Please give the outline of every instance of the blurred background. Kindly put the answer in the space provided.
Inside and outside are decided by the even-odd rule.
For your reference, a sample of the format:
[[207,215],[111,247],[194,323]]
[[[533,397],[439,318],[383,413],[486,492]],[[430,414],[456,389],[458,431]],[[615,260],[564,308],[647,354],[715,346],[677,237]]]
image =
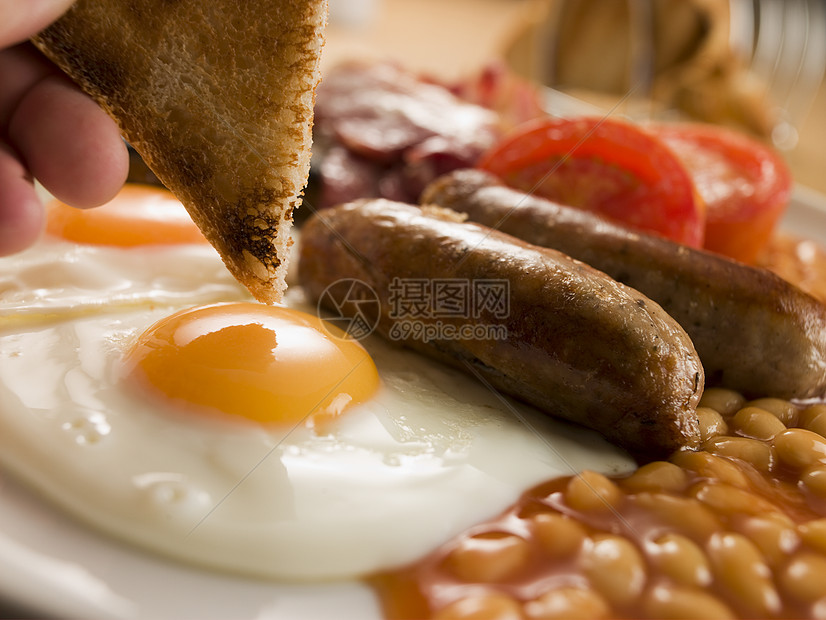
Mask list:
[[472,76],[497,59],[518,75],[548,86],[550,106],[584,102],[594,111],[611,110],[637,118],[688,118],[739,127],[777,146],[791,165],[797,182],[826,194],[826,0],[330,0],[331,20],[323,63],[325,71],[348,59],[393,60],[410,69],[444,80],[460,80]]

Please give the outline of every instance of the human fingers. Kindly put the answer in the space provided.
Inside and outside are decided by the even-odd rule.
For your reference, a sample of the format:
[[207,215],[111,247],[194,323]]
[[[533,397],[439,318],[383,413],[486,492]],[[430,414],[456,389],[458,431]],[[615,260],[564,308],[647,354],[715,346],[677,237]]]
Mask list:
[[43,208],[36,194],[32,177],[21,160],[20,155],[8,142],[7,129],[8,123],[21,98],[31,87],[49,73],[50,69],[45,60],[25,51],[25,45],[0,51],[0,100],[0,256],[14,253],[23,250],[35,241],[43,225]]
[[62,76],[49,75],[34,84],[19,101],[9,120],[7,135],[33,176],[41,182],[45,188],[62,201],[77,207],[90,207],[100,205],[112,198],[124,183],[128,173],[128,154],[117,125],[96,104]]
[[8,146],[0,143],[0,256],[17,253],[35,242],[43,227],[43,208],[36,193],[31,179],[18,159]]
[[1,0],[0,5],[0,48],[7,47],[26,40],[47,26],[58,18],[73,4],[74,0]]

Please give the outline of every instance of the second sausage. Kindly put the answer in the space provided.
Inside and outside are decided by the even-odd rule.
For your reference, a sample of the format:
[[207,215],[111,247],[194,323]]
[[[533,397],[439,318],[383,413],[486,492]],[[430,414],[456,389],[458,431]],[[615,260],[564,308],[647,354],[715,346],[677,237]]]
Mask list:
[[553,248],[590,265],[653,299],[681,324],[691,338],[704,366],[707,385],[723,386],[753,397],[768,395],[788,399],[821,398],[826,392],[826,305],[767,270],[751,267],[712,253],[683,246],[660,237],[630,230],[586,211],[557,204],[504,186],[492,174],[471,168],[451,173],[433,182],[424,192],[421,202],[437,204],[465,214],[468,218],[542,247]]

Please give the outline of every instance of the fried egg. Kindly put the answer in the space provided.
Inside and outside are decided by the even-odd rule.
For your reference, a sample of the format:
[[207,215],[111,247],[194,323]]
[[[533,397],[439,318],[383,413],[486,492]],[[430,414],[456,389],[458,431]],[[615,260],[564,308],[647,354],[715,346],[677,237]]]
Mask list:
[[[96,246],[114,281],[134,284],[109,292],[103,279],[86,285],[81,268],[76,273],[78,285],[68,294],[58,285],[15,288],[15,294],[0,296],[0,462],[58,505],[100,531],[188,563],[241,574],[288,581],[351,579],[411,562],[465,529],[504,510],[527,488],[549,478],[588,468],[616,474],[634,468],[631,459],[591,433],[551,420],[532,409],[496,395],[475,380],[372,337],[356,342],[321,320],[294,287],[282,306],[266,306],[250,301],[227,281],[227,295],[217,303],[203,294],[215,272],[205,257],[168,292],[158,252],[170,262],[187,255],[193,243],[128,248],[147,254],[124,275],[105,256],[128,249]],[[62,241],[65,256],[83,252],[89,243]],[[14,274],[16,258],[0,260],[0,274]],[[33,250],[28,259],[47,272],[50,262]],[[78,303],[84,312],[69,310]]]
[[225,268],[216,250],[206,242],[181,204],[167,190],[139,185],[127,185],[113,202],[95,209],[79,210],[56,201],[49,203],[46,233],[38,243],[24,252],[0,260],[0,308],[2,321],[46,319],[128,306],[197,304],[251,298]]

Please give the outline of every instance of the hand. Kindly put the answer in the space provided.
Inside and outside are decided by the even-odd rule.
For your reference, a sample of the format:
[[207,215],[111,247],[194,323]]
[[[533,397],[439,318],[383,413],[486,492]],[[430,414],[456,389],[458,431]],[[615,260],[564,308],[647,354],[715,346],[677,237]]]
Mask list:
[[23,250],[35,241],[43,228],[44,210],[35,192],[33,178],[59,199],[71,205],[83,208],[100,205],[113,197],[125,181],[128,171],[128,155],[117,125],[26,40],[58,18],[75,0],[1,0],[0,5],[0,151],[0,256]]

